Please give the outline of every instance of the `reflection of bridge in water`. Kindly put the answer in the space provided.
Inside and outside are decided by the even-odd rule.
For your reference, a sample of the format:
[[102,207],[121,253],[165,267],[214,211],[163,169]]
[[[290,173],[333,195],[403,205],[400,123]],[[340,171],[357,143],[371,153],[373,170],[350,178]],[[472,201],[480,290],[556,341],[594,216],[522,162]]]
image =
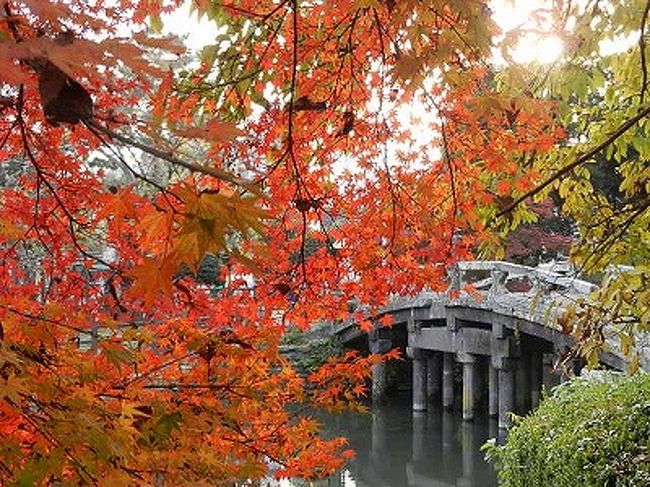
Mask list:
[[[403,349],[412,362],[410,371],[396,363],[382,363],[373,368],[372,399],[378,403],[392,389],[411,385],[413,397],[412,408],[416,411],[426,410],[430,399],[439,398],[444,409],[452,409],[456,401],[461,403],[463,419],[472,420],[477,409],[487,409],[489,415],[497,417],[500,429],[510,425],[510,412],[523,414],[538,404],[542,385],[550,387],[579,372],[583,365],[578,357],[561,367],[555,366],[573,345],[572,338],[560,331],[556,319],[569,305],[586,296],[595,288],[592,284],[557,273],[502,262],[484,261],[459,262],[450,273],[450,289],[445,293],[424,292],[414,298],[393,300],[380,314],[391,314],[394,324],[384,328],[378,323],[367,336],[352,322],[343,323],[335,329],[339,339],[345,346],[382,354],[395,346]],[[613,348],[601,354],[601,361],[605,366],[618,370],[625,370],[625,359]],[[642,350],[642,366],[647,365],[648,353]],[[463,394],[455,394],[459,384]]]
[[410,408],[410,404],[400,398],[373,409],[372,413],[329,417],[325,422],[332,433],[347,437],[356,455],[341,473],[330,477],[325,485],[347,487],[352,485],[356,487],[496,487],[496,477],[492,467],[484,461],[480,448],[487,438],[495,436],[498,432],[496,420],[488,421],[484,415],[474,422],[463,422],[454,413],[434,408],[412,414],[403,414]]

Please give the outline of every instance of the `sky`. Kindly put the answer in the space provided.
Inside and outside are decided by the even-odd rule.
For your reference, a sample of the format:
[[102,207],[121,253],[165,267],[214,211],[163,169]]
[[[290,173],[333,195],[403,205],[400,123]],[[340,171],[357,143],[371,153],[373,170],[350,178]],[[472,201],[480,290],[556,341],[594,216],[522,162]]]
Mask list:
[[[170,14],[163,16],[164,33],[186,37],[185,43],[189,50],[198,51],[203,47],[212,44],[218,33],[216,25],[205,17],[199,19],[196,12],[191,13],[190,1],[186,0],[183,6]],[[490,6],[495,21],[504,32],[519,27],[533,27],[532,14],[537,9],[549,6],[550,0],[490,0]],[[562,54],[562,42],[559,37],[550,35],[539,38],[533,36],[523,39],[517,47],[509,52],[513,60],[520,63],[536,62],[541,63],[552,63]],[[401,125],[414,127],[414,147],[434,151],[430,154],[433,160],[438,159],[439,151],[436,144],[432,144],[435,133],[429,130],[417,130],[419,125],[434,115],[423,111],[422,107],[416,104],[404,104],[398,111],[398,117]],[[343,157],[334,169],[335,175],[345,170],[351,170],[355,165]],[[493,61],[497,64],[505,63],[499,51],[493,49]],[[397,161],[392,152],[400,148],[392,145],[388,159]]]
[[[216,26],[205,17],[198,19],[196,13],[190,15],[190,2],[186,1],[182,7],[171,14],[163,16],[164,33],[187,37],[186,44],[190,50],[199,50],[203,47],[212,43],[218,32]],[[549,0],[490,0],[490,7],[494,13],[493,17],[498,25],[505,31],[519,27],[531,22],[531,13],[535,10],[549,5]],[[514,60],[521,63],[536,61],[542,63],[551,63],[562,53],[562,42],[558,36],[549,36],[541,38],[531,37],[522,41],[512,54]]]

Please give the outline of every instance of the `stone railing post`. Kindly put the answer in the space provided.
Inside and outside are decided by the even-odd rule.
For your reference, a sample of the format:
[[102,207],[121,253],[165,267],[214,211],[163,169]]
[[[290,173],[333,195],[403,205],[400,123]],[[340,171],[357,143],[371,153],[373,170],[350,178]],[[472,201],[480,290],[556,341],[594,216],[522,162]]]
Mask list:
[[461,270],[458,264],[454,264],[447,268],[447,272],[449,284],[448,292],[453,295],[457,293],[461,290],[463,284],[462,279]]
[[508,276],[508,272],[498,269],[492,269],[490,272],[492,283],[488,293],[488,298],[495,297],[499,295],[504,294],[509,292],[506,287],[506,283]]

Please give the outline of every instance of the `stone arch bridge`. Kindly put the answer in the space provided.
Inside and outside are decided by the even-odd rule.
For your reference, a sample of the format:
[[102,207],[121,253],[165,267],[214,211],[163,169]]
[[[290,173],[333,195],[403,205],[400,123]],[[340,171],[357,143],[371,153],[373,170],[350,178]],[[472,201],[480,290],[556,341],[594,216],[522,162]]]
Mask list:
[[[498,261],[467,261],[458,263],[449,270],[450,289],[444,293],[423,292],[414,298],[395,298],[374,319],[390,313],[394,324],[389,327],[381,326],[377,319],[375,328],[365,335],[354,322],[343,322],[334,329],[339,341],[345,346],[380,354],[398,346],[411,361],[412,370],[401,373],[412,386],[413,410],[425,410],[430,399],[439,398],[444,408],[451,409],[456,401],[462,403],[463,420],[472,420],[479,405],[498,418],[499,428],[507,428],[510,424],[510,412],[522,414],[539,403],[542,385],[550,387],[579,372],[583,364],[576,358],[558,368],[559,359],[573,346],[572,337],[562,333],[556,320],[569,305],[586,296],[596,288],[593,284],[555,272]],[[381,401],[388,390],[394,385],[396,373],[389,362],[374,366],[372,380],[372,401]],[[601,362],[607,367],[618,370],[626,369],[626,362],[622,354],[613,346],[601,355]],[[649,355],[647,347],[642,353],[642,365],[647,368]]]

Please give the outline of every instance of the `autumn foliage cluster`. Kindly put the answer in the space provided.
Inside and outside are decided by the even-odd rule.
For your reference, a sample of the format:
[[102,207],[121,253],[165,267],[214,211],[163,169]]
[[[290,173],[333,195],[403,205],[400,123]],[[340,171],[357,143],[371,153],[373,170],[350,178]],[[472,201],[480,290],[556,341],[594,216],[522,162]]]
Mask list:
[[[333,471],[346,456],[344,439],[319,440],[317,424],[302,413],[309,405],[334,409],[359,404],[371,364],[386,357],[347,355],[333,359],[312,375],[302,378],[277,351],[285,326],[354,318],[367,328],[363,314],[350,316],[350,299],[368,309],[380,307],[392,294],[410,295],[424,288],[444,289],[446,266],[500,240],[500,233],[485,225],[543,178],[533,162],[566,138],[555,104],[527,92],[502,92],[487,61],[496,31],[485,1],[347,0],[324,1],[276,0],[191,1],[195,12],[220,26],[220,36],[198,54],[186,53],[178,40],[159,34],[161,14],[179,7],[179,0],[2,0],[0,18],[0,399],[0,483],[76,485],[226,485],[267,475],[315,477]],[[209,284],[198,277],[207,257],[219,262]],[[421,118],[404,124],[404,106],[422,106]],[[505,224],[515,224],[524,217],[515,212]]]

